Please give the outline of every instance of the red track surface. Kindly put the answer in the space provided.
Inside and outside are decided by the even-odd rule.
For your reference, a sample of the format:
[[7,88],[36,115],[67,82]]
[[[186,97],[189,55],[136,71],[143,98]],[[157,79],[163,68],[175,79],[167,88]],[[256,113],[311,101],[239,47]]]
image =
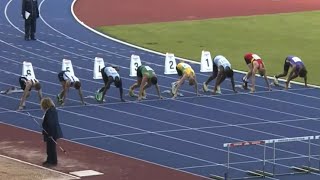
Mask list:
[[[94,176],[80,179],[93,180],[202,180],[203,178],[184,173],[142,161],[122,156],[112,153],[70,142],[59,139],[58,143],[67,151],[67,155],[63,154],[58,147],[58,166],[53,169],[67,173],[74,171],[87,170],[89,169],[104,173],[104,175]],[[45,147],[41,134],[25,130],[2,124],[0,126],[0,135],[1,139],[0,144],[0,154],[26,161],[34,164],[41,165],[46,158]]]
[[78,0],[75,6],[75,12],[79,19],[80,19],[88,25],[92,27],[107,25],[136,24],[142,23],[163,22],[183,20],[215,18],[231,16],[240,16],[264,14],[269,14],[291,12],[301,11],[320,10],[320,0]]

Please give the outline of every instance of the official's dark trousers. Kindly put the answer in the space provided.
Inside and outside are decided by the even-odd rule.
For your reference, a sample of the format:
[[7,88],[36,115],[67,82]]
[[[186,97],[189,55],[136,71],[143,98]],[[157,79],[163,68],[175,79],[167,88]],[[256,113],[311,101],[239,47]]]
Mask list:
[[36,26],[36,18],[29,17],[29,18],[25,20],[25,38],[29,38],[33,39],[35,38]]
[[47,162],[51,164],[57,164],[57,156],[56,145],[54,141],[50,138],[49,138],[46,143],[47,145]]

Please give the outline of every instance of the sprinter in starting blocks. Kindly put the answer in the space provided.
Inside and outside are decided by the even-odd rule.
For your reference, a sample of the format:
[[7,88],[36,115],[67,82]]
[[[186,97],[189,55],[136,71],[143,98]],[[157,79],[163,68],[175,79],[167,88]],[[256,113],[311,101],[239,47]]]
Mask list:
[[61,91],[57,96],[57,100],[59,104],[59,105],[63,106],[65,103],[66,97],[70,87],[74,87],[78,91],[80,98],[82,104],[85,105],[87,104],[84,101],[82,92],[81,87],[81,83],[79,79],[75,76],[72,64],[70,60],[63,59],[62,66],[62,71],[58,74],[58,78],[62,86],[62,90]]
[[213,60],[213,69],[212,74],[208,79],[207,81],[203,83],[203,88],[204,92],[206,92],[210,89],[208,89],[208,85],[212,80],[216,79],[215,85],[213,90],[213,94],[221,94],[220,84],[224,81],[227,77],[231,79],[231,83],[233,91],[236,93],[234,80],[233,75],[234,74],[230,63],[224,56],[220,55],[216,56],[215,56]]
[[298,77],[300,77],[304,79],[305,87],[307,87],[307,72],[306,68],[304,64],[300,58],[295,56],[287,56],[284,63],[283,67],[283,71],[282,73],[275,76],[274,75],[274,79],[273,84],[276,86],[281,86],[281,85],[278,80],[278,78],[284,77],[287,76],[289,69],[290,67],[291,69],[291,70],[287,79],[284,86],[285,89],[288,89],[290,84],[290,81]]
[[172,88],[171,86],[173,97],[171,98],[175,99],[178,95],[178,91],[181,86],[184,82],[186,80],[188,80],[190,86],[194,86],[195,87],[195,91],[198,97],[200,95],[198,90],[198,86],[195,73],[191,66],[188,64],[184,62],[180,62],[176,67],[177,73],[178,71],[179,80],[175,82],[171,83]]
[[129,90],[129,96],[133,97],[138,96],[134,94],[134,89],[138,87],[140,87],[138,98],[138,102],[139,101],[146,98],[146,94],[145,90],[153,85],[155,85],[157,92],[158,95],[160,99],[163,99],[160,92],[160,88],[158,84],[158,79],[154,71],[151,67],[143,65],[142,65],[137,68],[137,82],[132,85]]
[[40,83],[36,78],[34,72],[33,67],[31,62],[24,61],[23,64],[22,72],[22,76],[19,78],[19,82],[20,86],[23,91],[23,92],[18,109],[18,110],[22,110],[25,108],[25,104],[26,100],[30,95],[30,93],[33,87],[37,92],[38,90],[38,95],[41,102],[42,96],[42,92]]
[[122,81],[120,76],[118,72],[119,71],[119,67],[115,66],[110,66],[108,67],[103,67],[101,70],[101,74],[104,82],[104,86],[98,90],[96,95],[95,98],[98,102],[102,103],[104,99],[104,97],[107,91],[110,87],[112,83],[118,88],[119,88],[120,95],[120,99],[122,102],[126,102],[125,101],[123,98],[123,90]]

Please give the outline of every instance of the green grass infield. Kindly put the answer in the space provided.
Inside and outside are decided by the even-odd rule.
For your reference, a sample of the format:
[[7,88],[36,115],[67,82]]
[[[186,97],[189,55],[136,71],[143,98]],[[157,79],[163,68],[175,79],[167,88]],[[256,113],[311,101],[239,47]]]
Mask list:
[[[284,60],[287,55],[295,55],[301,58],[304,62],[308,71],[308,83],[318,85],[320,85],[320,60],[318,59],[320,56],[320,11],[311,11],[313,12],[291,13],[266,15],[235,17],[200,20],[158,23],[112,26],[106,26],[97,28],[98,31],[126,42],[163,53],[170,52],[175,54],[175,56],[197,61],[200,61],[201,51],[206,50],[210,51],[213,58],[216,55],[223,55],[231,62],[234,69],[247,71],[246,65],[243,59],[243,55],[247,52],[253,52],[259,55],[264,61],[267,67],[268,75],[272,76],[279,73],[283,70],[283,66]],[[295,80],[302,82],[300,77]]]

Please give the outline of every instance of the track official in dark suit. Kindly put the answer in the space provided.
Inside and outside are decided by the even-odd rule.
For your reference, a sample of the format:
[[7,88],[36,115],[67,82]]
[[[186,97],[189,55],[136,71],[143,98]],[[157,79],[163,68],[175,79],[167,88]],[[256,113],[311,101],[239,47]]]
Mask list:
[[44,112],[45,110],[45,114],[43,120],[42,126],[43,130],[42,132],[44,139],[46,143],[47,153],[47,160],[42,164],[45,166],[53,166],[57,165],[57,159],[56,142],[58,139],[63,137],[62,131],[59,123],[57,111],[53,102],[50,98],[46,97],[41,100],[41,107]]
[[25,40],[37,40],[35,39],[36,25],[36,21],[39,16],[38,4],[37,0],[22,0],[22,17],[24,18],[25,22]]

